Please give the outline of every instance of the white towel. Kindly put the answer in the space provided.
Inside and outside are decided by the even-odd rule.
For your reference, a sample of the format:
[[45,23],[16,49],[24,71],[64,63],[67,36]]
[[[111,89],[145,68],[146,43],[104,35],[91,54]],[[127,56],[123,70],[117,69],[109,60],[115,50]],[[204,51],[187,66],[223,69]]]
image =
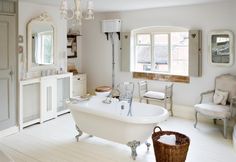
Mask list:
[[176,145],[176,136],[174,135],[162,135],[159,139],[158,141],[166,144],[172,145]]

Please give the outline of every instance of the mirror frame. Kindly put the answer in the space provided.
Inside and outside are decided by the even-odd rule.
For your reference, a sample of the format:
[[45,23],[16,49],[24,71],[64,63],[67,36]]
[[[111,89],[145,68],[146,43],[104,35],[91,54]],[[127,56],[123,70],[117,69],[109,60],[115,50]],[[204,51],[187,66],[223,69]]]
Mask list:
[[[31,19],[28,23],[27,26],[27,62],[28,68],[27,66],[28,71],[33,71],[42,70],[50,68],[56,68],[56,52],[56,29],[54,24],[51,18],[45,12],[41,14],[41,15]],[[31,40],[32,32],[32,25],[36,23],[42,23],[50,25],[53,27],[53,64],[49,65],[40,64],[36,64],[36,66],[32,65],[34,64],[32,60],[32,38]]]
[[[215,31],[211,31],[208,36],[208,40],[209,52],[208,56],[209,58],[209,63],[213,65],[222,66],[232,66],[234,62],[234,56],[235,52],[234,47],[234,33],[232,31],[228,30],[213,30]],[[229,50],[230,50],[229,53],[229,63],[214,63],[212,60],[212,36],[217,35],[223,35],[223,34],[225,35],[229,35],[229,43],[230,41]]]

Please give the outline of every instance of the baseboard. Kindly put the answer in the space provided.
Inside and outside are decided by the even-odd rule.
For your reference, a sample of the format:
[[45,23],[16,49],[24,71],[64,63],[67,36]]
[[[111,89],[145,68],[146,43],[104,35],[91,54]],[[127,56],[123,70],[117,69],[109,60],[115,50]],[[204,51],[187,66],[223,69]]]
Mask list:
[[[193,122],[194,125],[195,115],[194,106],[178,105],[180,104],[173,104],[173,111],[174,117],[176,117],[190,120],[194,121]],[[213,123],[213,120],[206,117],[202,115],[198,115],[198,121],[200,122],[209,123]],[[235,123],[234,119],[232,119],[228,124],[229,127],[233,127]],[[150,101],[151,104],[162,106],[162,104],[160,102]],[[222,122],[218,121],[217,124],[223,124]],[[138,99],[136,98],[133,100],[138,101]]]
[[0,138],[8,136],[19,132],[19,127],[17,126],[12,127],[1,131],[0,132]]

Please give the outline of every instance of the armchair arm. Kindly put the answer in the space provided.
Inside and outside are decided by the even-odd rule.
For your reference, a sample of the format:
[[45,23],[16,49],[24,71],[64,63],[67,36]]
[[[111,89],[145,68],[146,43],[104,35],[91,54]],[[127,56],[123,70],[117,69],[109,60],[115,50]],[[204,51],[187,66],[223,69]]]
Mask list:
[[201,104],[204,96],[215,92],[215,90],[208,90],[210,91],[203,92],[200,94],[201,100],[200,98],[200,102]]
[[230,105],[231,117],[233,117],[233,110],[232,107],[233,109],[233,104],[235,104],[236,102],[236,96],[233,96],[230,101]]
[[232,109],[233,104],[236,104],[236,96],[233,96],[230,101],[230,106]]
[[236,102],[236,96],[234,96],[231,98],[231,102],[234,103]]

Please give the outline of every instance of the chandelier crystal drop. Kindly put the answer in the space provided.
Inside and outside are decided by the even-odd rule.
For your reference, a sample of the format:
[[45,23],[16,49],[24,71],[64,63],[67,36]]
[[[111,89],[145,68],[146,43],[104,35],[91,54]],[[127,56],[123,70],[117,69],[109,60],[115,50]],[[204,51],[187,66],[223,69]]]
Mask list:
[[74,8],[68,8],[68,4],[67,0],[63,0],[61,1],[60,12],[61,16],[66,20],[70,20],[75,21],[81,25],[82,23],[82,19],[90,20],[94,19],[94,5],[93,1],[89,0],[87,3],[87,7],[85,11],[83,12],[81,9],[81,0],[74,0]]

